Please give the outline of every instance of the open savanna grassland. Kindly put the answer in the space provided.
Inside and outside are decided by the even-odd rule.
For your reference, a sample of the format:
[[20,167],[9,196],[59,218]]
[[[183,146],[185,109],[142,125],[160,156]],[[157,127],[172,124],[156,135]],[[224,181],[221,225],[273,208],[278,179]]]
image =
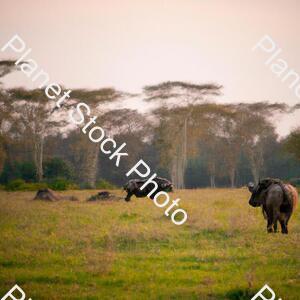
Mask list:
[[[290,235],[266,234],[266,224],[260,209],[251,208],[248,204],[249,192],[245,189],[199,189],[197,190],[179,190],[170,194],[174,200],[177,196],[182,199],[180,204],[189,213],[188,221],[182,226],[175,226],[168,217],[163,216],[164,210],[156,207],[149,198],[137,199],[133,197],[130,203],[121,200],[90,203],[84,200],[97,191],[70,191],[62,193],[76,196],[81,200],[77,202],[51,202],[33,201],[34,192],[0,192],[0,297],[16,283],[20,285],[28,297],[34,299],[249,299],[267,282],[280,298],[287,299],[300,299],[300,217],[299,210],[290,218]],[[119,196],[124,195],[121,191],[111,191]]]

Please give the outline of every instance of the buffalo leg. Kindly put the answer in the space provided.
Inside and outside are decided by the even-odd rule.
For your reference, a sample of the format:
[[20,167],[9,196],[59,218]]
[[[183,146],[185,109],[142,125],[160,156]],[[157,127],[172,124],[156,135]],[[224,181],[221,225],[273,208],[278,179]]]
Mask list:
[[273,231],[273,225],[274,221],[273,220],[273,211],[270,211],[270,209],[267,215],[267,231],[268,233],[272,233]]
[[276,219],[273,226],[274,230],[274,232],[278,232],[277,228],[278,226],[277,227],[278,219]]
[[288,234],[288,230],[287,226],[286,221],[281,219],[280,222],[281,228],[281,232],[284,234]]
[[281,213],[280,216],[280,220],[281,230],[282,228],[281,232],[284,234],[288,234],[288,222],[291,216],[291,213],[289,212],[287,213]]
[[279,218],[279,215],[276,207],[272,208],[274,209],[269,210],[268,219],[267,231],[270,233],[275,232],[277,232],[277,222]]
[[127,192],[127,196],[125,197],[125,201],[128,201],[126,202],[130,201],[130,199],[133,194],[129,192]]
[[286,234],[288,234],[288,223],[291,216],[291,214],[289,214],[286,219],[285,226],[286,224]]
[[281,228],[282,226],[282,233],[284,234],[288,234],[288,222],[290,218],[291,214],[287,214],[289,215],[285,215],[282,219]]
[[274,209],[273,212],[273,224],[274,232],[275,232],[279,231],[277,229],[278,226],[277,226],[280,215],[277,209]]
[[267,228],[267,232],[270,233],[274,232],[273,231],[273,226],[272,228],[273,222],[274,221],[270,218],[268,218]]

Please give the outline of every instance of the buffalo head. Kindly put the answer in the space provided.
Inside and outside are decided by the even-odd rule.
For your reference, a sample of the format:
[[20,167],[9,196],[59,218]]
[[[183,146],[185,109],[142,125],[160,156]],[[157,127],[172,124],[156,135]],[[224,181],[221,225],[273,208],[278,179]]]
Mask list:
[[249,204],[254,207],[257,207],[262,205],[264,201],[265,197],[265,193],[264,192],[265,188],[263,184],[259,181],[259,182],[256,186],[255,184],[251,182],[248,184],[248,188],[251,193],[251,198],[250,196]]
[[162,183],[161,186],[162,189],[167,192],[173,192],[173,184],[170,182],[165,182],[167,183]]
[[249,203],[251,206],[256,207],[263,205],[267,195],[268,189],[272,184],[277,183],[277,184],[281,182],[279,179],[266,178],[259,181],[257,185],[251,182],[248,184],[248,188],[251,193],[252,193]]

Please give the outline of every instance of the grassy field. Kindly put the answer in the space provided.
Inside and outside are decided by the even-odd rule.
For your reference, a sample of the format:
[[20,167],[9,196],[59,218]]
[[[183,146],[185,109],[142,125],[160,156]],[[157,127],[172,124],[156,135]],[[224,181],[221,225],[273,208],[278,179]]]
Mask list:
[[171,194],[174,200],[176,196],[182,198],[181,205],[188,212],[189,218],[185,225],[179,226],[174,225],[169,218],[163,216],[163,209],[158,208],[148,199],[137,199],[133,197],[131,202],[115,201],[92,203],[85,202],[86,198],[96,191],[69,191],[64,193],[76,195],[80,202],[50,202],[32,201],[34,192],[0,192],[0,297],[16,283],[20,285],[28,297],[34,299],[249,299],[266,283],[283,299],[300,299],[300,209],[291,218],[288,235],[266,233],[266,225],[260,209],[254,209],[248,205],[249,192],[245,189],[200,189],[198,190],[181,190]]

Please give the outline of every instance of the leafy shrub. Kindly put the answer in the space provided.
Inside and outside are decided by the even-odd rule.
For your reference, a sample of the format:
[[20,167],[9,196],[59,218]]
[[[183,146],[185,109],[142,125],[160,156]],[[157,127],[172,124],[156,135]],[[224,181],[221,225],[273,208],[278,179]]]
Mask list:
[[36,169],[35,165],[31,162],[21,162],[23,163],[18,163],[17,167],[19,171],[20,175],[21,173],[21,178],[27,182],[31,182],[35,181],[36,177]]
[[55,190],[59,190],[61,191],[63,190],[67,190],[71,184],[67,179],[59,177],[54,179],[49,182],[48,181],[48,185],[51,189]]
[[2,171],[0,178],[0,182],[6,184],[7,184],[11,181],[15,180],[22,179],[27,182],[31,182],[35,181],[36,177],[36,170],[35,165],[31,162],[30,161],[20,162],[9,163],[7,160]]
[[5,190],[5,186],[0,184],[0,190]]
[[0,177],[0,182],[7,185],[10,181],[12,181],[16,179],[21,179],[22,177],[19,169],[16,164],[12,164],[7,161],[6,161],[4,165],[3,170]]
[[22,190],[25,191],[36,191],[40,189],[44,189],[48,188],[48,187],[47,183],[43,182],[41,183],[26,183],[22,186]]
[[84,183],[80,183],[80,189],[94,189],[89,183],[83,182]]
[[27,183],[22,179],[17,179],[9,182],[5,187],[6,190],[11,191],[35,191],[40,189],[44,189],[48,187],[49,186],[45,183]]
[[70,164],[64,160],[60,158],[54,157],[44,163],[44,174],[45,178],[49,179],[62,178],[70,179],[73,177],[73,173],[74,173]]
[[227,294],[226,293],[227,299],[234,300],[245,300],[252,299],[252,298],[255,294],[256,293],[248,289],[236,289],[228,291]]
[[14,179],[16,180],[12,180],[8,182],[6,186],[6,190],[11,191],[15,191],[22,190],[25,184],[25,181],[22,179]]
[[69,182],[68,189],[69,190],[78,190],[81,188],[76,184],[71,182],[70,184]]
[[98,189],[117,189],[118,187],[103,179],[101,179],[101,180],[97,182],[96,187]]

